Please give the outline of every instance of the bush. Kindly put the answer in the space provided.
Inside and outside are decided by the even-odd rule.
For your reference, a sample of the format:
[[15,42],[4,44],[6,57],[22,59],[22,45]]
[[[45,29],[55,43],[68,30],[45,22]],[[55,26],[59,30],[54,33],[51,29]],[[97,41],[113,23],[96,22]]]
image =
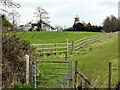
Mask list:
[[29,55],[31,60],[34,60],[35,59],[35,55],[33,51],[34,49],[35,48],[31,47],[30,43],[26,41],[20,39],[14,35],[9,36],[7,35],[3,35],[2,40],[3,38],[2,43],[2,53],[3,51],[2,58],[2,87],[5,88],[10,88],[19,83],[25,83],[26,79],[25,81],[25,74],[26,70],[25,72],[26,68],[25,70],[26,66],[25,68],[26,63],[24,59],[25,54],[28,54]]

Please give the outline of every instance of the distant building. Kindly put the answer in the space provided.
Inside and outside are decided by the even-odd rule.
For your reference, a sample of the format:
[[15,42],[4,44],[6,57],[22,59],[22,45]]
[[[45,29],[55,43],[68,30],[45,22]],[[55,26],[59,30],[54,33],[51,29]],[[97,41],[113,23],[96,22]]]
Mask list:
[[27,23],[28,24],[22,25],[19,27],[23,29],[23,31],[51,31],[55,30],[55,28],[49,24],[44,22],[43,20],[41,27],[42,25],[42,29],[40,30],[38,22],[33,22],[33,19],[32,21]]
[[84,31],[84,25],[81,23],[80,22],[79,17],[76,15],[74,22],[73,29],[75,31]]
[[76,16],[74,21],[74,25],[78,24],[79,22],[80,24],[79,18],[76,14]]
[[118,19],[120,19],[120,0],[118,3]]

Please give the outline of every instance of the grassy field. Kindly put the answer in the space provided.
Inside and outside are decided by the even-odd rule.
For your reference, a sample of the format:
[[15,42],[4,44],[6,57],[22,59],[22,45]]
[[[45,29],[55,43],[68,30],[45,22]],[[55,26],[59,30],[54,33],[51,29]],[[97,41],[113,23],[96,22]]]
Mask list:
[[[83,73],[87,78],[93,82],[97,83],[96,84],[96,87],[108,87],[107,83],[108,81],[108,65],[109,61],[112,61],[113,65],[113,71],[112,75],[113,73],[112,82],[112,87],[114,87],[118,79],[118,40],[116,35],[115,37],[107,39],[107,40],[102,41],[91,44],[78,51],[77,51],[73,54],[69,54],[68,61],[78,61],[79,65],[78,64],[79,68],[79,71]],[[64,55],[58,55],[56,56],[54,55],[50,56],[40,57],[37,59],[42,60],[48,60],[48,61],[50,60],[55,61],[53,60],[57,61],[56,60],[64,61],[65,59],[64,60]],[[51,86],[48,83],[47,87]],[[80,79],[79,82],[80,84]],[[95,80],[97,81],[94,81]]]
[[[108,65],[109,61],[112,61],[113,63],[113,72],[112,83],[112,87],[114,87],[117,81],[118,77],[118,68],[117,70],[118,64],[118,40],[116,35],[115,37],[107,39],[107,40],[100,41],[89,45],[77,51],[73,54],[69,54],[68,59],[68,61],[78,61],[79,65],[79,71],[83,73],[89,80],[96,83],[96,87],[102,87],[100,86],[107,87],[108,75]],[[22,39],[27,40],[31,43],[33,44],[46,43],[67,42],[66,41],[67,38],[69,41],[70,42],[74,40],[77,40],[81,38],[93,35],[102,34],[104,33],[92,32],[17,32],[19,33],[15,33]],[[54,55],[46,56],[43,57],[38,55],[38,60],[59,61],[65,61],[65,55],[63,54]],[[58,88],[63,86],[59,84],[40,83],[40,87],[49,88],[54,87]],[[50,76],[50,77],[45,76],[45,78],[48,80],[54,80],[55,78],[56,77],[60,79],[60,77],[54,76]],[[56,70],[53,71],[49,69],[45,71],[48,72],[59,72]],[[44,80],[44,77],[44,76],[42,76],[39,78]],[[47,66],[52,66],[48,64],[47,64]],[[60,72],[66,72],[64,71],[59,71]],[[80,84],[81,80],[81,78],[79,81]]]
[[81,38],[93,35],[102,34],[104,33],[96,32],[18,32],[16,33],[17,35],[18,36],[22,39],[27,40],[31,43],[33,44],[48,43],[58,43],[63,42],[61,43],[66,42],[67,38],[69,42],[80,39]]

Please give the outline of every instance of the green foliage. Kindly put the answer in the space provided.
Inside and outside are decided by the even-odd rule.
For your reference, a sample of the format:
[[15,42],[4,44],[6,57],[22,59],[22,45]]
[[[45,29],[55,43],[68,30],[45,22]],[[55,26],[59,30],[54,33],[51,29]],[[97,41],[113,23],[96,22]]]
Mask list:
[[29,42],[24,40],[22,40],[14,35],[9,36],[5,35],[3,37],[2,47],[3,45],[2,49],[3,47],[3,54],[10,59],[15,60],[16,59],[17,60],[18,59],[19,61],[19,57],[23,57],[26,53],[27,54],[31,55],[33,52],[34,48],[32,47],[31,46]]
[[86,24],[82,23],[78,23],[78,24],[73,25],[73,27],[68,27],[70,28],[65,29],[65,31],[81,31],[94,32],[102,32],[99,30],[102,30],[102,26],[91,25],[90,23]]
[[73,31],[73,27],[70,27],[64,30],[65,31]]
[[34,49],[35,48],[31,47],[30,43],[24,40],[19,39],[19,38],[14,35],[8,36],[9,35],[4,35],[3,33],[2,40],[2,80],[3,86],[1,87],[6,88],[11,88],[14,84],[19,83],[24,83],[25,81],[25,70],[26,64],[24,58],[25,55],[28,54],[32,60],[34,59],[35,55],[33,51]]
[[115,17],[116,16],[111,15],[109,18],[109,16],[104,20],[103,25],[103,29],[107,32],[111,32],[120,31],[120,20]]
[[22,84],[18,84],[13,88],[33,88],[33,86],[29,84],[24,83]]
[[84,31],[84,25],[81,23],[80,23],[73,25],[74,32],[75,31]]

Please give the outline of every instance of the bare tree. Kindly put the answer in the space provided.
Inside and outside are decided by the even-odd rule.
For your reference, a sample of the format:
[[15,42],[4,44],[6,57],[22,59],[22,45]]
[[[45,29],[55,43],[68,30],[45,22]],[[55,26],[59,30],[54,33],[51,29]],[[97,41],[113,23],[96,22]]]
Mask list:
[[[9,8],[15,9],[16,8],[20,8],[21,7],[20,4],[16,3],[12,0],[0,0],[0,6],[4,6],[2,7],[0,7],[0,9],[2,12],[2,14],[0,15],[5,16],[9,15],[9,19],[12,20],[13,26],[14,27],[16,26],[14,26],[16,23],[16,19],[17,21],[18,17],[20,17],[19,13],[14,10],[13,9],[11,13]],[[2,23],[4,23],[3,21]],[[4,9],[4,7],[5,7],[5,8]],[[7,10],[7,8],[8,8],[8,9]],[[6,13],[6,14],[5,15],[5,13]]]
[[9,20],[11,20],[13,25],[13,26],[17,25],[17,22],[21,15],[15,10],[13,9],[8,15]]
[[37,7],[36,10],[36,12],[34,13],[38,19],[40,21],[44,21],[44,22],[50,17],[47,17],[48,13],[46,10],[40,7]]
[[20,4],[16,3],[11,0],[0,0],[1,5],[6,6],[4,7],[15,8],[20,8],[21,7]]
[[48,12],[44,9],[40,7],[38,7],[37,6],[36,11],[34,14],[36,15],[38,22],[38,24],[41,31],[42,29],[42,24],[45,23],[49,23],[48,18],[50,18],[46,15],[48,15]]

